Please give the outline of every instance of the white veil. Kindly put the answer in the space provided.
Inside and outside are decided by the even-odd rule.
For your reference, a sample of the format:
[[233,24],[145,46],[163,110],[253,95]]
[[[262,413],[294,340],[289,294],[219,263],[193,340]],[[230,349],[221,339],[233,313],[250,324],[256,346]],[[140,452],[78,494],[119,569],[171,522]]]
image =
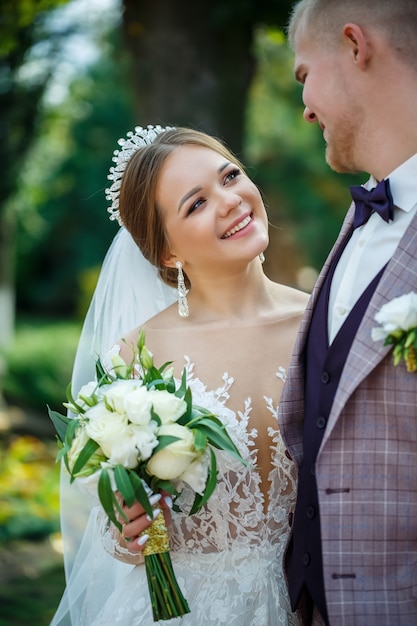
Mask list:
[[[98,355],[104,356],[126,332],[142,324],[175,301],[176,291],[162,282],[155,267],[145,259],[127,230],[121,226],[105,257],[94,295],[85,319],[75,359],[72,378],[72,391],[75,396],[82,386],[95,378],[95,363]],[[118,561],[106,552],[97,535],[102,520],[96,507],[92,509],[91,500],[81,493],[74,484],[70,485],[68,477],[64,469],[61,473],[61,531],[63,540],[66,590],[50,626],[76,626],[80,623],[88,623],[88,617],[83,613],[87,605],[94,615],[106,593],[106,586],[110,592],[117,579],[125,575],[133,567]]]
[[114,239],[105,257],[95,292],[85,319],[76,354],[72,378],[72,390],[75,395],[83,384],[95,378],[95,363],[98,355],[104,355],[127,332],[143,323],[175,301],[176,297],[175,289],[167,286],[159,277],[158,270],[145,259],[126,228],[121,227]]

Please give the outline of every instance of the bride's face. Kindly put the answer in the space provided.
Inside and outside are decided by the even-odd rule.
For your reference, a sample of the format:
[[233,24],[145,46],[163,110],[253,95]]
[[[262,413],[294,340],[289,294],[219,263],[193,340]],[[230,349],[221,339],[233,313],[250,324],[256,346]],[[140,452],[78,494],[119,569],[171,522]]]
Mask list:
[[224,267],[225,262],[238,263],[249,263],[266,248],[268,241],[268,221],[264,205],[258,188],[235,164],[213,150],[202,146],[186,145],[178,148],[166,159],[160,174],[156,190],[156,201],[162,213],[169,246],[169,254],[166,260],[168,265],[175,265],[176,260],[181,260],[186,271],[212,272],[217,267]]

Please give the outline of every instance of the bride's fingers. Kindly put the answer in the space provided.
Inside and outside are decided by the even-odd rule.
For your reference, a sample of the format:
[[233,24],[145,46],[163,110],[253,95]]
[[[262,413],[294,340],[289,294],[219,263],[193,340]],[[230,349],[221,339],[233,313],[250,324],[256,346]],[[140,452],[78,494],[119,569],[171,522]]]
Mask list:
[[[140,539],[139,535],[148,528],[161,512],[161,508],[154,508],[153,511],[153,518],[149,517],[147,514],[143,514],[127,523],[123,523],[122,528],[122,534],[123,538],[132,540],[136,539]],[[139,550],[143,549],[145,541],[139,543]],[[133,545],[128,549],[132,549]]]
[[[123,506],[122,510],[124,514],[124,518],[119,515],[119,521],[122,523],[127,523],[139,517],[145,513],[144,509],[140,504],[136,502],[131,507]],[[151,506],[153,507],[158,504],[161,499],[161,494],[153,494],[149,499]]]

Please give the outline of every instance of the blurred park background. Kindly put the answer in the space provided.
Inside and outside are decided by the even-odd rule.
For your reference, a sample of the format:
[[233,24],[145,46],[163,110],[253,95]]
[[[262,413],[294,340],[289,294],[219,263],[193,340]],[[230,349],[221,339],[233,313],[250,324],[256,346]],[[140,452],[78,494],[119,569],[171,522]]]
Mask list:
[[309,291],[340,227],[349,199],[348,186],[363,180],[333,174],[324,161],[324,143],[319,128],[303,122],[301,92],[292,75],[293,58],[284,38],[291,0],[35,0],[1,0],[0,9],[0,343],[0,626],[46,626],[52,616],[64,586],[59,530],[58,467],[54,462],[56,444],[45,406],[60,410],[65,394],[81,326],[107,248],[117,229],[107,218],[105,197],[106,179],[116,141],[137,124],[186,125],[211,132],[226,142],[248,166],[248,172],[265,194],[271,225],[271,239],[264,268],[270,277]]

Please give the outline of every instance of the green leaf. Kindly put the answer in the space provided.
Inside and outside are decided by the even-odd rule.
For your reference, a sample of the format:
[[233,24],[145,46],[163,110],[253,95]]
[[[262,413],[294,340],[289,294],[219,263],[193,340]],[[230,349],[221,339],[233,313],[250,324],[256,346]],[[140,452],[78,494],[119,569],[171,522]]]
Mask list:
[[149,501],[149,498],[146,491],[141,478],[134,472],[131,472],[130,476],[135,495],[136,500],[140,503],[145,511],[150,517],[152,519],[153,512],[152,507]]
[[412,330],[408,335],[406,338],[405,345],[406,348],[408,348],[412,345],[413,345],[416,339],[416,330]]
[[130,479],[130,473],[121,465],[116,465],[114,468],[114,473],[116,485],[124,500],[126,504],[130,507],[134,504],[135,500],[135,491]]
[[185,396],[186,388],[187,390],[186,379],[186,370],[184,366],[182,373],[181,384],[177,391],[176,390],[175,394],[177,397],[182,398]]
[[219,426],[214,421],[203,418],[197,427],[205,433],[210,444],[219,449],[227,451],[239,460],[246,465],[246,461],[242,458],[240,453],[231,439],[223,425]]
[[160,376],[158,370],[155,371],[158,373],[158,377],[153,379],[148,383],[147,388],[149,389],[153,388],[160,389],[165,389],[168,385],[168,381]]
[[79,473],[90,458],[98,448],[99,444],[93,440],[89,439],[79,455],[74,465],[72,472],[72,476],[75,477]]
[[95,368],[96,370],[96,377],[98,381],[101,381],[106,378],[108,374],[103,365],[100,358],[98,358],[96,362]]
[[211,496],[217,484],[217,464],[215,455],[212,449],[211,451],[210,449],[211,461],[206,484],[205,489],[202,495],[196,494],[192,507],[188,515],[192,515],[196,513],[204,506]]
[[50,409],[50,408],[47,404],[48,413],[51,420],[54,426],[56,431],[59,438],[62,442],[65,440],[65,436],[68,424],[71,420],[70,418]]
[[99,499],[107,516],[114,524],[121,533],[122,529],[122,525],[117,519],[114,510],[116,504],[118,503],[111,486],[111,482],[108,470],[106,469],[101,469],[98,485],[98,493]]
[[153,492],[156,493],[160,491],[164,491],[176,497],[178,497],[180,494],[173,484],[170,480],[159,479],[156,477],[152,477],[150,486]]
[[79,420],[76,418],[74,418],[69,420],[65,434],[65,439],[64,444],[67,446],[68,450],[70,449],[72,442],[73,439],[79,426]]
[[201,430],[197,428],[192,429],[192,430],[194,437],[194,447],[196,451],[205,450],[207,446],[208,442],[207,437],[202,430]]
[[154,454],[165,448],[176,441],[181,440],[179,439],[181,438],[170,435],[160,435],[158,441],[159,441],[158,446],[154,449],[153,454]]
[[159,368],[159,372],[162,373],[170,366],[172,365],[173,361],[167,361]]

